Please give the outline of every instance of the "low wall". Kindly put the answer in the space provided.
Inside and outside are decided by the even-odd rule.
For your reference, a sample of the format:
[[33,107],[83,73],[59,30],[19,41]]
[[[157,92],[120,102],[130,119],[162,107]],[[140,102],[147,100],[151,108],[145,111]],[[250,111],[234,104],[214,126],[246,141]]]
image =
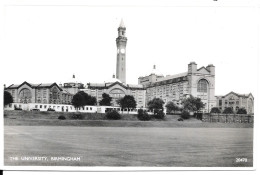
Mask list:
[[204,113],[202,116],[202,121],[205,122],[213,122],[230,123],[253,123],[254,121],[254,117],[253,115],[243,114],[216,114]]

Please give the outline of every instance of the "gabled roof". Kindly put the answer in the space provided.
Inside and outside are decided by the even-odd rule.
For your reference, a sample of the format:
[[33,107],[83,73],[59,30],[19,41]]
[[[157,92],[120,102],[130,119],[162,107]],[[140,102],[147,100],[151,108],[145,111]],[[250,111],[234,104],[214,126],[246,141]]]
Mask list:
[[49,83],[41,84],[43,83],[37,84],[35,84],[29,83],[25,81],[23,83],[19,85],[15,85],[13,84],[6,88],[7,89],[18,89],[25,84],[32,88],[50,88],[56,85],[59,89],[59,90],[63,91],[62,90],[56,83]]
[[117,84],[126,89],[127,89],[127,86],[126,86],[122,83],[116,81],[116,82],[113,83],[108,85],[107,87],[109,88]]
[[203,66],[201,68],[197,69],[197,71],[204,70],[205,70],[210,73],[210,71],[206,68]]
[[250,95],[254,98],[252,94],[253,93],[246,94],[242,94],[236,93],[232,91],[227,94],[223,96],[217,96],[215,97],[220,97],[224,98],[229,95],[231,94],[235,95],[239,97],[244,97],[248,98]]

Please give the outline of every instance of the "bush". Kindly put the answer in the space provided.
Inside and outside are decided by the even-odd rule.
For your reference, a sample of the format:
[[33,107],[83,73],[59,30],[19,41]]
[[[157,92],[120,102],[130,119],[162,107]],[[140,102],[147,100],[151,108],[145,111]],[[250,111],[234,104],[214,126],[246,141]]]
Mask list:
[[112,111],[108,112],[107,111],[106,117],[107,119],[112,120],[120,120],[121,119],[121,115],[115,110]]
[[178,118],[178,121],[183,121],[183,118]]
[[142,121],[147,121],[151,120],[151,116],[145,111],[143,109],[139,109],[138,112],[137,118]]
[[57,118],[60,120],[66,120],[65,116],[62,115]]
[[247,114],[247,112],[245,108],[239,108],[237,112],[237,114]]
[[73,115],[72,115],[71,119],[80,120],[84,119],[84,116],[82,114],[78,113],[77,113]]
[[165,115],[163,111],[161,110],[158,111],[157,110],[154,116],[154,118],[159,119],[164,119]]
[[210,112],[211,113],[221,113],[220,109],[216,107],[213,107]]
[[234,113],[232,108],[230,107],[226,107],[228,108],[224,109],[223,114],[233,114]]
[[190,117],[190,116],[189,112],[184,110],[181,114],[181,118],[185,119],[189,119]]

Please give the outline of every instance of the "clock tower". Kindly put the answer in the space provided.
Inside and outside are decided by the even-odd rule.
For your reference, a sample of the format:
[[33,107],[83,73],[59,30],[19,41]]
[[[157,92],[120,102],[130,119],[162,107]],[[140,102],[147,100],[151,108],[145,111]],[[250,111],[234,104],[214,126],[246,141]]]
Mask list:
[[116,78],[119,79],[122,83],[126,83],[126,47],[127,39],[125,35],[126,27],[125,27],[122,19],[121,22],[118,28],[118,37],[116,38],[117,52],[117,59],[116,74]]

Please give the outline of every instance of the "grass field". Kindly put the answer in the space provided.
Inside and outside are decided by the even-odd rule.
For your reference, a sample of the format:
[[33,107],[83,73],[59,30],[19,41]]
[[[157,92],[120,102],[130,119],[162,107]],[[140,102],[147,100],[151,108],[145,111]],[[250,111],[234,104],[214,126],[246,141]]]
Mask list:
[[[4,163],[6,166],[13,165],[25,165],[78,166],[149,166],[172,167],[230,167],[253,166],[253,128],[172,128],[168,127],[164,128],[156,127],[84,127],[62,126],[4,126]],[[21,158],[25,156],[29,157],[42,156],[46,156],[49,161],[22,161]],[[51,157],[80,157],[80,161],[51,161]],[[236,158],[247,158],[247,162],[236,162]],[[11,160],[11,157],[17,157],[19,160]]]

